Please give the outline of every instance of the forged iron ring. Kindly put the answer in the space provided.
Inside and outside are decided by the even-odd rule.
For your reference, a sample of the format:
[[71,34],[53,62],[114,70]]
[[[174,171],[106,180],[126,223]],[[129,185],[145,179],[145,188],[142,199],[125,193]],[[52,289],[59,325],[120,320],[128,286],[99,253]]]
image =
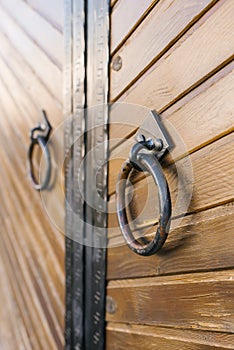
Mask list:
[[[117,214],[120,227],[125,240],[131,250],[140,255],[145,256],[153,255],[161,249],[166,240],[170,228],[171,210],[171,199],[168,185],[161,166],[156,156],[143,145],[138,143],[139,144],[134,145],[130,154],[130,160],[125,161],[120,171],[116,187],[116,202]],[[150,241],[145,242],[145,239],[138,240],[134,238],[128,222],[126,208],[125,195],[126,185],[129,175],[133,168],[137,170],[140,169],[146,169],[153,177],[155,183],[158,188],[159,202],[160,216],[158,226],[154,238]]]
[[[28,155],[29,173],[32,184],[35,190],[39,191],[42,190],[46,189],[48,187],[51,175],[51,160],[49,150],[47,146],[47,139],[44,137],[39,135],[35,138],[33,138],[32,137],[30,146],[28,151]],[[44,157],[45,155],[46,163],[46,170],[45,175],[41,183],[38,182],[35,176],[34,172],[33,161],[32,162],[34,147],[38,144],[42,150]]]

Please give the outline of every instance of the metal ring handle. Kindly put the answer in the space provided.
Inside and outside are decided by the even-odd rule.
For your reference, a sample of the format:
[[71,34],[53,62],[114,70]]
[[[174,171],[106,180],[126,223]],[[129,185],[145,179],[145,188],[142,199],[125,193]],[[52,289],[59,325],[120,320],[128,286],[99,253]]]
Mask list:
[[[38,135],[37,138],[33,138],[31,139],[31,143],[28,152],[29,173],[31,180],[32,184],[35,190],[37,190],[37,191],[46,189],[49,184],[51,173],[51,159],[48,147],[47,146],[47,140],[45,137]],[[38,145],[40,146],[42,150],[46,160],[46,170],[45,175],[41,183],[38,183],[34,174],[33,160],[32,162],[34,148],[37,144]]]
[[[122,166],[122,168],[118,178],[116,189],[116,201],[118,221],[123,235],[127,243],[131,250],[140,255],[147,256],[154,254],[160,250],[165,242],[170,228],[171,210],[171,199],[168,185],[161,166],[158,160],[154,154],[144,147],[144,145],[137,143],[133,148],[131,152],[130,159],[125,162]],[[140,241],[135,239],[129,225],[126,211],[125,198],[126,183],[130,173],[133,168],[138,169],[140,168],[148,171],[153,177],[154,181],[158,188],[159,196],[160,217],[156,233],[153,239],[149,242],[145,243],[145,239]],[[144,148],[143,153],[140,149]],[[131,160],[132,157],[133,163]]]

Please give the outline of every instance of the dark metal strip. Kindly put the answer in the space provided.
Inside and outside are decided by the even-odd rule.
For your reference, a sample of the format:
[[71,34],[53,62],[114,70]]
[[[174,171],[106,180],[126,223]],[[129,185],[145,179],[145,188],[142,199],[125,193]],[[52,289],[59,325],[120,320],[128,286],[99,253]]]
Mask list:
[[72,291],[72,286],[73,280],[72,269],[73,261],[72,256],[73,246],[71,237],[73,224],[72,219],[72,209],[70,205],[72,202],[72,186],[71,188],[73,170],[72,165],[72,150],[70,147],[72,131],[72,124],[70,118],[73,110],[72,103],[72,45],[72,0],[65,0],[64,3],[65,20],[64,27],[65,58],[64,63],[64,116],[65,120],[64,125],[64,137],[65,161],[65,231],[66,235],[65,240],[66,257],[65,260],[66,282],[66,289],[65,302],[66,306],[65,325],[65,337],[66,349],[69,350],[72,348],[72,298],[73,300]]
[[[89,204],[86,208],[86,243],[87,243],[85,256],[86,260],[85,307],[85,349],[103,350],[105,347],[105,283],[106,261],[107,223],[107,156],[108,130],[107,126],[108,120],[108,74],[109,52],[109,0],[87,0],[88,17],[87,26],[87,38],[88,42],[87,49],[88,56],[87,63],[87,105],[88,109],[86,121],[86,128],[88,129],[86,146],[90,156],[86,164],[86,197]],[[95,107],[90,109],[91,105]]]
[[73,143],[73,210],[74,214],[73,223],[73,349],[83,349],[84,331],[83,321],[84,315],[84,273],[83,254],[84,250],[83,241],[84,227],[83,223],[84,217],[84,203],[82,194],[84,190],[83,186],[84,182],[80,181],[78,186],[78,176],[83,177],[81,165],[84,155],[84,118],[85,96],[85,22],[85,14],[84,1],[80,0],[73,3]]
[[85,76],[85,32],[84,23],[85,19],[84,6],[84,0],[65,0],[65,26],[64,30],[65,50],[64,79],[65,93],[64,105],[65,123],[65,153],[66,157],[65,168],[66,215],[65,223],[66,241],[66,307],[65,334],[66,350],[83,349],[83,335],[84,331],[83,326],[84,322],[83,317],[84,304],[83,293],[83,277],[84,273],[83,268],[83,229],[82,222],[84,214],[83,211],[83,202],[78,185],[78,172],[84,151],[83,135],[85,92],[84,88]]

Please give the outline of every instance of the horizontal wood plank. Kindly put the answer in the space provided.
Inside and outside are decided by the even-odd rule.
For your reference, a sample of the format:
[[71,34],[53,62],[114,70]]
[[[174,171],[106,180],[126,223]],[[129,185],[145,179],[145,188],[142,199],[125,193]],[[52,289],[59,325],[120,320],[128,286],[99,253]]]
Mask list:
[[212,350],[217,349],[221,350],[228,349],[233,349],[234,339],[233,334],[213,332],[180,330],[160,327],[136,325],[131,325],[115,323],[107,323],[107,349],[120,350],[131,349],[140,350],[144,349],[149,350],[155,349],[160,350],[165,350],[169,349],[178,350]]
[[[190,158],[193,171],[193,176],[187,169],[188,165],[187,158],[182,159],[164,169],[165,174],[168,182],[172,201],[172,216],[179,216],[193,212],[199,211],[230,202],[234,199],[234,168],[229,166],[234,160],[234,152],[233,148],[234,138],[234,134],[232,133],[208,146],[192,154]],[[130,209],[128,212],[128,219],[131,224],[131,220],[135,220],[132,223],[135,230],[139,227],[149,226],[154,224],[158,221],[157,191],[153,180],[150,176],[135,184],[135,189],[130,188],[129,194],[134,190],[134,195],[133,200],[130,204]],[[119,233],[117,216],[114,209],[113,214],[109,214],[108,220],[109,232],[111,235]],[[114,196],[110,202],[111,208],[113,208],[115,199]],[[192,197],[189,196],[192,191]]]
[[[213,0],[192,1],[180,0],[167,0],[165,1],[160,1],[132,35],[116,54],[113,58],[112,62],[114,62],[117,56],[120,56],[122,60],[122,68],[116,72],[112,66],[111,75],[111,98],[114,99],[143,71],[156,60],[172,46],[185,31],[194,24],[196,20],[216,2]],[[119,26],[121,29],[121,23],[119,18]],[[143,46],[145,50],[141,50]]]
[[[1,1],[2,7],[15,22],[25,33],[29,38],[34,41],[37,46],[47,55],[50,60],[62,70],[63,58],[63,37],[61,33],[57,30],[47,21],[31,8],[22,0],[13,0],[9,1]],[[14,11],[11,9],[14,8]]]
[[159,0],[138,0],[137,6],[135,0],[120,0],[116,5],[113,10],[111,16],[111,51],[113,52],[120,44],[125,38],[137,25],[151,8]]
[[0,10],[1,23],[0,24],[0,30],[3,34],[7,36],[9,40],[14,46],[34,71],[37,75],[44,83],[48,88],[52,94],[58,101],[62,102],[62,77],[61,70],[54,64],[50,60],[45,54],[25,33],[12,19],[1,7]]
[[[232,97],[234,92],[234,63],[232,62],[218,73],[188,95],[181,101],[160,115],[164,123],[168,128],[174,144],[174,148],[170,151],[171,157],[175,160],[182,157],[184,153],[192,153],[207,144],[214,141],[217,138],[229,132],[230,129],[234,127],[233,119],[234,101]],[[121,114],[123,122],[122,124],[115,124],[112,128],[112,132],[110,138],[112,146],[116,142],[115,148],[110,152],[109,169],[109,194],[114,194],[118,173],[124,160],[128,158],[130,150],[135,142],[134,137],[124,140],[128,135],[136,131],[135,127],[141,125],[147,114],[144,110],[138,107],[119,105],[113,113],[116,119]],[[135,119],[134,123],[128,124],[124,122],[130,115],[134,115]],[[174,128],[182,140],[183,144],[174,133]],[[116,147],[118,140],[121,140],[120,146]],[[122,141],[120,137],[122,134]]]
[[[179,224],[173,224],[176,228],[171,230],[166,242],[164,246],[160,252],[152,256],[145,258],[133,253],[126,245],[120,232],[118,236],[111,238],[109,242],[110,247],[107,254],[107,277],[109,280],[114,279],[133,278],[137,277],[194,272],[230,268],[234,267],[233,243],[234,215],[234,203],[214,208],[201,212],[186,216]],[[150,231],[155,235],[156,226]],[[148,239],[152,239],[151,235],[149,235]],[[117,245],[116,248],[111,246]]]
[[[5,321],[1,322],[0,333],[0,348],[6,350],[17,349],[28,350],[32,349],[31,343],[29,337],[27,333],[27,329],[20,314],[20,311],[12,291],[11,285],[7,271],[4,262],[2,254],[0,257],[0,272],[1,278],[0,301],[0,319]],[[15,310],[13,315],[12,310]]]
[[[221,0],[209,11],[163,56],[118,100],[122,102],[136,104],[160,111],[166,108],[183,96],[189,91],[198,85],[233,58],[233,49],[234,41],[232,33],[234,28],[232,18],[233,18],[234,4],[231,0]],[[118,95],[125,86],[120,82],[118,74],[122,71],[122,69],[115,73],[116,79],[112,73],[111,78],[111,100],[116,100]],[[129,67],[123,76],[126,77],[132,71]],[[127,63],[123,62],[123,68]]]
[[107,290],[107,295],[114,300],[116,307],[116,312],[111,314],[107,312],[106,317],[108,321],[145,324],[177,327],[228,332],[234,333],[234,271],[229,270],[199,274],[192,274],[140,279],[117,281],[110,281]]
[[62,0],[51,0],[45,3],[45,1],[43,0],[24,0],[26,3],[34,9],[51,24],[61,32],[63,31],[64,17],[64,1]]
[[[8,76],[2,72],[2,74],[7,80],[12,75],[14,76],[16,81],[14,84],[14,92],[19,96],[20,94],[16,85],[20,86],[28,95],[28,99],[32,101],[35,105],[38,111],[41,109],[44,108],[48,114],[49,118],[53,124],[53,126],[61,123],[62,117],[62,103],[53,97],[48,88],[38,76],[36,75],[34,70],[12,45],[8,39],[0,32],[0,38],[1,42],[0,49],[0,54],[4,63],[4,65],[8,67],[9,71]],[[9,60],[9,57],[14,57],[14,60]],[[34,114],[31,116],[35,118]],[[37,119],[38,117],[38,112],[37,113]]]

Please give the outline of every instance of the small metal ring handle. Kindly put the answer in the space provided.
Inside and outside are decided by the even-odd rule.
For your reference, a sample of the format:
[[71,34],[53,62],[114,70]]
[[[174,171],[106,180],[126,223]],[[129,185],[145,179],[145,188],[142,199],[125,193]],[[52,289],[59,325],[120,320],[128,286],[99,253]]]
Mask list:
[[[131,250],[140,255],[146,256],[153,255],[161,249],[166,240],[170,228],[171,210],[171,199],[168,185],[161,166],[154,152],[150,150],[146,143],[136,143],[133,147],[130,153],[130,159],[124,162],[118,178],[116,189],[116,203],[118,220],[123,235],[127,243]],[[147,242],[145,238],[143,238],[136,240],[133,235],[129,225],[126,210],[125,193],[126,187],[126,183],[130,173],[133,168],[139,171],[139,169],[146,170],[153,176],[154,181],[158,188],[159,196],[159,200],[160,216],[157,230],[153,240]]]
[[[33,188],[38,191],[43,190],[47,188],[49,184],[51,176],[51,159],[49,150],[47,145],[50,133],[52,129],[52,128],[49,122],[45,111],[43,109],[42,113],[45,121],[45,126],[44,124],[40,124],[36,127],[32,129],[31,128],[30,135],[31,143],[28,152],[28,161],[29,173]],[[41,183],[38,182],[36,178],[34,173],[33,160],[33,152],[36,145],[40,146],[40,148],[41,148],[46,161],[46,171]],[[37,131],[41,131],[45,133],[43,134],[37,134],[35,137],[34,134]]]

